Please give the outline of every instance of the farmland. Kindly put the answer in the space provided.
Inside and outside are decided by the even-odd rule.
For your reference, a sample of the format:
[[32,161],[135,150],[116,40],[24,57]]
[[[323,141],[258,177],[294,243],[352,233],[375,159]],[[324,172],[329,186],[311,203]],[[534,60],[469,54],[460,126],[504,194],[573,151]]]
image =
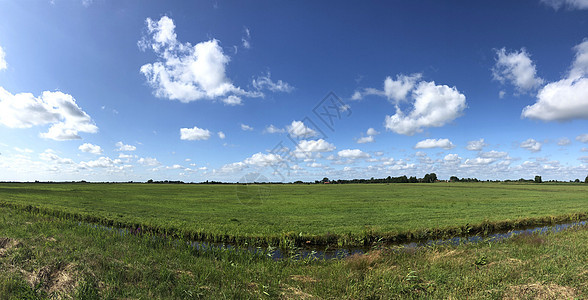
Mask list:
[[0,204],[21,209],[34,209],[54,216],[123,227],[140,228],[177,235],[185,238],[225,242],[246,242],[256,244],[278,244],[286,239],[300,241],[310,241],[314,244],[364,245],[368,241],[383,237],[396,241],[473,233],[582,218],[588,213],[588,184],[520,184],[486,183],[386,184],[312,185],[172,185],[142,184],[99,184],[77,183],[43,184],[5,183],[0,185]]
[[77,222],[0,207],[0,299],[42,299],[59,297],[81,299],[260,299],[467,299],[583,299],[588,297],[588,229],[582,227],[554,234],[518,236],[501,242],[419,248],[376,248],[365,255],[356,255],[340,260],[285,260],[274,261],[264,256],[233,249],[221,249],[203,251],[164,239],[155,239],[148,235],[127,235],[82,225]]

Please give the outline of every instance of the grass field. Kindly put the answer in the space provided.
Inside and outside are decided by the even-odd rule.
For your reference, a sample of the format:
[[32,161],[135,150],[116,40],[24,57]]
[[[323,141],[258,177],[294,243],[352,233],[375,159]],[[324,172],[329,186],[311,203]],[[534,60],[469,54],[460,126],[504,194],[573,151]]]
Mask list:
[[502,242],[423,248],[407,248],[392,251],[385,248],[339,260],[320,261],[314,260],[285,260],[277,261],[245,251],[233,250],[200,251],[166,239],[155,239],[151,236],[122,235],[116,232],[98,229],[72,221],[0,207],[0,299],[209,299],[586,299],[588,295],[588,227],[582,227],[554,234],[518,236]]
[[582,218],[588,213],[588,184],[525,184],[477,183],[318,185],[175,185],[141,184],[46,184],[2,183],[0,187],[0,204],[23,209],[30,205],[54,216],[126,227],[136,227],[175,234],[189,238],[216,241],[276,244],[288,239],[298,242],[310,241],[315,244],[336,243],[343,245],[363,245],[382,237],[390,241],[397,241],[462,234],[467,231],[480,232]]

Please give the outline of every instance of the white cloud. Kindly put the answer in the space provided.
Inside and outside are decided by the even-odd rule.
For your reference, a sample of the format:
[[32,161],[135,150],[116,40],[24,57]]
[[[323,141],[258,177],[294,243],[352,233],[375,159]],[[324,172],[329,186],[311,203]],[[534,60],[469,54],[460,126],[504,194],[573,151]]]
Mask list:
[[508,154],[507,152],[504,152],[492,150],[493,151],[485,152],[481,152],[479,153],[479,157],[484,158],[497,158],[495,159],[501,158],[505,158],[509,155]]
[[584,143],[588,143],[588,134],[581,134],[576,137],[576,140],[581,142]]
[[43,153],[39,154],[39,156],[42,160],[55,162],[59,164],[74,164],[73,160],[66,158],[62,158],[58,156],[54,150],[50,149],[46,149]]
[[33,153],[34,151],[30,149],[26,148],[23,149],[18,147],[16,147],[12,148],[18,152],[23,153]]
[[81,167],[96,168],[113,168],[117,166],[115,165],[119,165],[122,164],[122,160],[118,159],[114,159],[114,160],[108,157],[100,157],[99,159],[91,161],[85,162],[81,162],[80,165]]
[[181,140],[207,140],[210,138],[211,134],[210,130],[198,128],[199,127],[195,126],[192,128],[181,128],[180,131],[181,136]]
[[83,152],[90,153],[98,155],[102,154],[103,152],[102,148],[100,146],[91,144],[92,143],[85,143],[79,146],[79,150]]
[[279,155],[271,153],[265,154],[259,152],[244,160],[244,163],[250,165],[261,167],[264,167],[277,164],[281,162],[282,160],[283,159]]
[[496,159],[494,158],[486,158],[476,157],[478,158],[470,159],[466,159],[466,161],[460,166],[463,167],[471,167],[482,166],[486,166],[496,161]]
[[318,135],[316,131],[308,127],[301,121],[293,121],[287,128],[290,135],[297,138],[299,137],[306,138],[313,137]]
[[484,139],[482,137],[481,139],[472,141],[469,141],[466,147],[467,150],[474,151],[481,151],[483,148],[484,147],[488,145],[484,143]]
[[244,29],[245,35],[246,36],[242,37],[242,44],[244,48],[249,49],[251,48],[250,40],[251,36],[250,31],[246,26]]
[[275,133],[284,133],[285,131],[285,129],[276,127],[272,124],[267,127],[266,126],[265,132],[272,134]]
[[5,53],[2,47],[0,47],[0,71],[6,69],[7,69],[7,63],[5,59]]
[[226,135],[221,131],[220,131],[217,133],[220,139],[225,139]]
[[268,72],[265,76],[260,76],[252,80],[252,85],[258,90],[268,89],[273,92],[284,92],[288,93],[294,90],[294,88],[286,82],[279,80],[276,82],[272,81],[271,77],[271,73]]
[[52,92],[46,91],[39,97],[35,97],[30,93],[21,93],[13,95],[0,86],[0,123],[11,128],[29,128],[33,126],[52,124],[48,131],[40,134],[40,137],[57,140],[66,140],[81,139],[78,132],[95,133],[98,131],[98,127],[94,124],[90,116],[78,106],[75,99],[70,95],[60,92]]
[[127,145],[125,144],[121,141],[120,141],[115,144],[116,148],[117,146],[117,151],[135,151],[136,149],[136,147],[131,145]]
[[400,101],[405,100],[408,94],[414,87],[417,81],[421,79],[422,74],[416,74],[406,75],[400,74],[396,76],[396,80],[394,80],[389,76],[385,78],[383,90],[379,90],[374,88],[367,88],[362,91],[364,92],[355,91],[351,98],[353,100],[361,100],[364,96],[369,95],[385,96],[389,100]]
[[242,130],[245,131],[252,131],[254,128],[250,126],[245,124],[242,124],[240,125]]
[[454,87],[450,87],[446,85],[437,85],[433,82],[428,82],[422,81],[417,86],[412,95],[414,100],[412,111],[406,115],[397,104],[396,109],[396,114],[392,116],[386,116],[385,123],[386,128],[399,134],[409,135],[413,135],[418,132],[422,132],[424,127],[440,127],[452,121],[461,115],[466,106],[466,98]]
[[446,149],[446,150],[451,149],[455,147],[449,139],[428,139],[420,141],[413,147],[416,149],[441,148]]
[[362,151],[358,149],[345,149],[338,152],[338,156],[344,158],[354,159],[363,158],[369,158],[370,156],[369,154]]
[[242,105],[242,101],[241,97],[233,95],[231,95],[221,101],[227,105],[232,106]]
[[357,140],[357,143],[361,144],[364,143],[371,143],[375,141],[374,137],[370,135],[371,136],[362,137]]
[[523,48],[518,52],[516,51],[507,53],[505,47],[496,51],[497,56],[496,63],[492,71],[494,79],[499,81],[503,84],[508,81],[517,88],[519,92],[526,92],[534,89],[543,84],[544,80],[536,76],[536,68],[525,49]]
[[560,138],[557,143],[560,146],[565,146],[571,144],[571,140],[569,138],[565,137],[564,138]]
[[224,54],[218,40],[214,39],[198,43],[193,46],[189,43],[182,43],[178,41],[175,31],[175,24],[171,18],[163,15],[158,22],[147,17],[146,21],[148,36],[144,37],[138,44],[143,51],[150,47],[159,57],[159,61],[143,65],[140,70],[154,90],[154,94],[158,97],[187,102],[205,99],[214,99],[218,97],[226,97],[224,103],[236,105],[236,98],[229,98],[230,95],[238,96],[259,97],[264,95],[258,92],[248,92],[232,84],[226,75],[226,67],[230,60],[229,56]]
[[310,167],[315,168],[319,168],[323,167],[323,165],[319,163],[314,162],[310,164],[307,165]]
[[150,166],[157,166],[161,164],[156,158],[144,157],[146,158],[140,158],[137,162],[143,165]]
[[574,9],[588,9],[588,0],[541,0],[541,2],[552,7],[556,10],[558,10],[562,7],[566,7],[566,8],[571,10]]
[[458,154],[447,154],[444,158],[443,160],[448,163],[459,163],[461,161],[461,157],[458,156]]
[[538,152],[541,150],[542,144],[539,142],[531,138],[530,138],[520,144],[520,147],[528,150],[532,152]]
[[298,152],[327,152],[335,150],[336,148],[334,145],[329,143],[322,139],[318,139],[320,140],[302,140],[299,142],[295,151]]
[[379,134],[380,133],[373,128],[369,128],[366,133],[369,136],[374,136]]
[[544,86],[537,94],[537,102],[524,108],[521,115],[522,117],[547,121],[566,121],[574,119],[588,119],[588,77],[585,76],[588,74],[588,40],[586,40],[573,48],[576,50],[576,56],[567,77],[559,81],[550,83]]
[[502,99],[503,99],[506,94],[507,93],[503,90],[499,91],[499,98]]

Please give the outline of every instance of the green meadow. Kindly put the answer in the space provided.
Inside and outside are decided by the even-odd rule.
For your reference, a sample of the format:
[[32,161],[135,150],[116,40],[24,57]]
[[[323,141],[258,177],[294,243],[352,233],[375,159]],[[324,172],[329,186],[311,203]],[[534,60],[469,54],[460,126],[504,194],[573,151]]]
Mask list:
[[394,242],[494,231],[584,218],[588,212],[588,184],[441,183],[429,184],[407,184],[281,185],[130,184],[57,183],[53,184],[3,183],[0,187],[0,205],[23,210],[34,210],[58,217],[122,227],[135,228],[169,234],[191,239],[227,242],[262,244],[280,244],[286,240],[316,244],[365,245],[379,239]]
[[272,260],[265,255],[234,249],[198,250],[176,240],[149,235],[132,235],[96,228],[65,219],[0,207],[0,299],[586,299],[588,295],[588,227],[580,227],[555,234],[533,235],[522,235],[499,242],[416,248],[377,247],[368,253],[335,260],[294,259]]

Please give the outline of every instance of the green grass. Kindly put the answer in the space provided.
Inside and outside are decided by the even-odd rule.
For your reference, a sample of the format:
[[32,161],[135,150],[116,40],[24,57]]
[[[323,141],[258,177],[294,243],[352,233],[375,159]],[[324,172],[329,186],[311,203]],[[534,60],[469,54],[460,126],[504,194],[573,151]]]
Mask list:
[[410,249],[379,249],[366,254],[332,261],[292,260],[273,261],[263,256],[237,250],[198,251],[167,239],[155,239],[151,236],[121,235],[115,232],[95,228],[72,221],[0,207],[0,299],[41,299],[62,297],[81,299],[354,299],[586,299],[588,295],[588,227],[582,227],[554,234],[519,236],[502,242]]
[[[295,239],[298,243],[309,240],[314,243],[365,244],[382,236],[391,241],[397,241],[462,234],[469,230],[476,232],[584,218],[588,212],[588,185],[475,183],[307,185],[169,185],[147,184],[14,184],[2,183],[0,187],[0,205],[24,208],[29,205],[56,216],[129,227],[138,226],[160,232],[167,232],[189,238],[224,241],[271,243],[275,244],[285,239]],[[258,197],[258,188],[264,196]]]

